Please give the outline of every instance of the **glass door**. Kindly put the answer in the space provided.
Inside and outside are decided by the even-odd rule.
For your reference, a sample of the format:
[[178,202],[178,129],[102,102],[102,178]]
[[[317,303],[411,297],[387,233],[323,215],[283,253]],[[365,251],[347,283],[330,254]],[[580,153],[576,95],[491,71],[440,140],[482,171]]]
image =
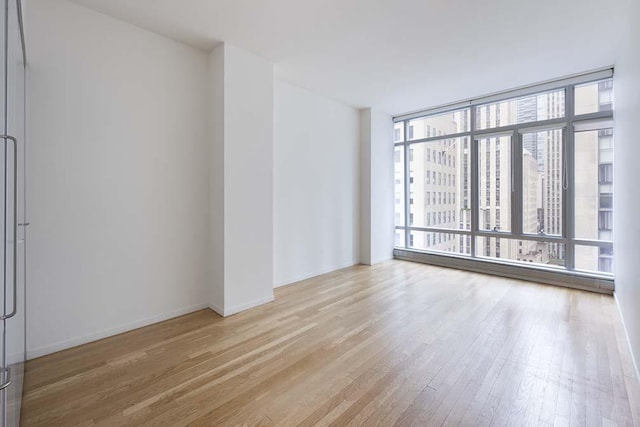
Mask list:
[[[5,391],[6,387],[10,384],[10,375],[7,367],[5,347],[6,335],[5,331],[6,321],[4,318],[7,306],[6,302],[7,272],[5,268],[4,261],[6,253],[6,246],[7,238],[5,229],[3,225],[6,223],[6,197],[2,196],[0,204],[0,214],[3,218],[0,221],[0,233],[2,236],[0,243],[0,269],[2,272],[2,288],[0,288],[0,313],[3,318],[0,325],[2,336],[0,340],[0,424],[4,425],[5,421],[6,406]],[[7,34],[7,0],[0,1],[0,134],[5,135],[7,130],[6,123],[6,52],[4,48]],[[9,140],[2,138],[0,142],[0,193],[6,187],[5,172],[7,144],[9,144]]]
[[2,38],[5,40],[2,58],[2,99],[2,146],[0,150],[0,162],[3,166],[0,181],[3,193],[3,216],[2,231],[4,238],[1,251],[2,255],[3,284],[2,301],[3,308],[2,370],[0,397],[1,418],[0,422],[2,426],[19,426],[24,366],[26,351],[25,326],[25,239],[26,235],[25,208],[25,63],[21,25],[21,13],[19,0],[3,0],[4,5]]

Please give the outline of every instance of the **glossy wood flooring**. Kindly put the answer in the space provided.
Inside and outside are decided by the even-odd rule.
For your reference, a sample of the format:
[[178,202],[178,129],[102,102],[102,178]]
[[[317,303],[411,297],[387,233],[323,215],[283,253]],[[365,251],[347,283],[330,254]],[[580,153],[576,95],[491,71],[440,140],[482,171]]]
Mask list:
[[640,425],[639,391],[613,297],[393,260],[373,267],[355,266],[275,290],[276,302],[224,319],[206,310],[28,362],[22,419],[25,426],[120,426],[335,425],[412,425],[421,426],[544,425]]

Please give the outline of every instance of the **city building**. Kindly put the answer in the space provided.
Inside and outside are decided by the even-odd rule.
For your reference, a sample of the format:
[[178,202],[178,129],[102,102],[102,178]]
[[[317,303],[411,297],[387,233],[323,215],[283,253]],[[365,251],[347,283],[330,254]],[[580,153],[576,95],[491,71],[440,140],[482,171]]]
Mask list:
[[[432,138],[428,141],[409,145],[408,153],[409,181],[408,225],[415,227],[439,228],[444,231],[409,231],[406,247],[471,255],[471,236],[449,233],[445,230],[471,230],[470,191],[470,137],[446,137],[469,131],[470,109],[400,122],[395,124],[395,139],[399,142],[406,131],[408,141]],[[563,236],[563,186],[567,185],[563,170],[567,167],[564,148],[566,129],[553,127],[546,130],[534,130],[521,133],[522,229],[523,233],[544,236]],[[575,229],[578,238],[612,241],[612,159],[613,140],[611,127],[589,131],[576,131],[574,135],[575,153]],[[478,229],[488,231],[512,231],[512,134],[476,138],[478,157]],[[521,123],[532,123],[565,117],[565,91],[552,91],[537,95],[483,105],[475,107],[475,129],[481,130]],[[478,237],[477,256],[563,267],[566,259],[565,244],[494,237]],[[602,82],[575,87],[576,114],[611,110],[613,97],[611,79]],[[575,246],[576,269],[611,273],[613,266],[612,251],[594,246]],[[403,225],[405,187],[404,157],[400,148],[396,148],[395,165],[395,194],[396,224]],[[396,229],[395,246],[404,247],[405,232]]]

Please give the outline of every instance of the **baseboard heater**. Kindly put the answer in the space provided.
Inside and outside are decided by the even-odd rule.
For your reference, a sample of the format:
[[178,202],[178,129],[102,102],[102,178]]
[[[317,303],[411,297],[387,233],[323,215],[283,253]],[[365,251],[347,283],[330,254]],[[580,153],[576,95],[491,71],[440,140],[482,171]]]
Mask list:
[[509,263],[492,261],[475,258],[470,258],[416,251],[412,251],[401,249],[394,249],[394,258],[402,260],[418,262],[436,266],[451,268],[499,276],[504,277],[589,291],[612,295],[614,288],[614,278],[598,277],[576,272],[560,271],[553,271],[545,268],[525,267]]

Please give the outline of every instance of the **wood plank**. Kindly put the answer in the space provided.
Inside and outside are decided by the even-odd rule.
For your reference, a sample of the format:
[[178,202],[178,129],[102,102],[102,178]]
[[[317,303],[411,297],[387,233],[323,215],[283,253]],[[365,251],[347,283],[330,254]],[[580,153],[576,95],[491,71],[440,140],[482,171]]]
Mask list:
[[280,425],[366,426],[383,425],[640,425],[640,390],[615,304],[608,296],[402,261],[392,261],[372,266],[355,266],[275,289],[275,302],[223,319],[207,309],[27,362],[26,366],[22,426],[82,426]]

